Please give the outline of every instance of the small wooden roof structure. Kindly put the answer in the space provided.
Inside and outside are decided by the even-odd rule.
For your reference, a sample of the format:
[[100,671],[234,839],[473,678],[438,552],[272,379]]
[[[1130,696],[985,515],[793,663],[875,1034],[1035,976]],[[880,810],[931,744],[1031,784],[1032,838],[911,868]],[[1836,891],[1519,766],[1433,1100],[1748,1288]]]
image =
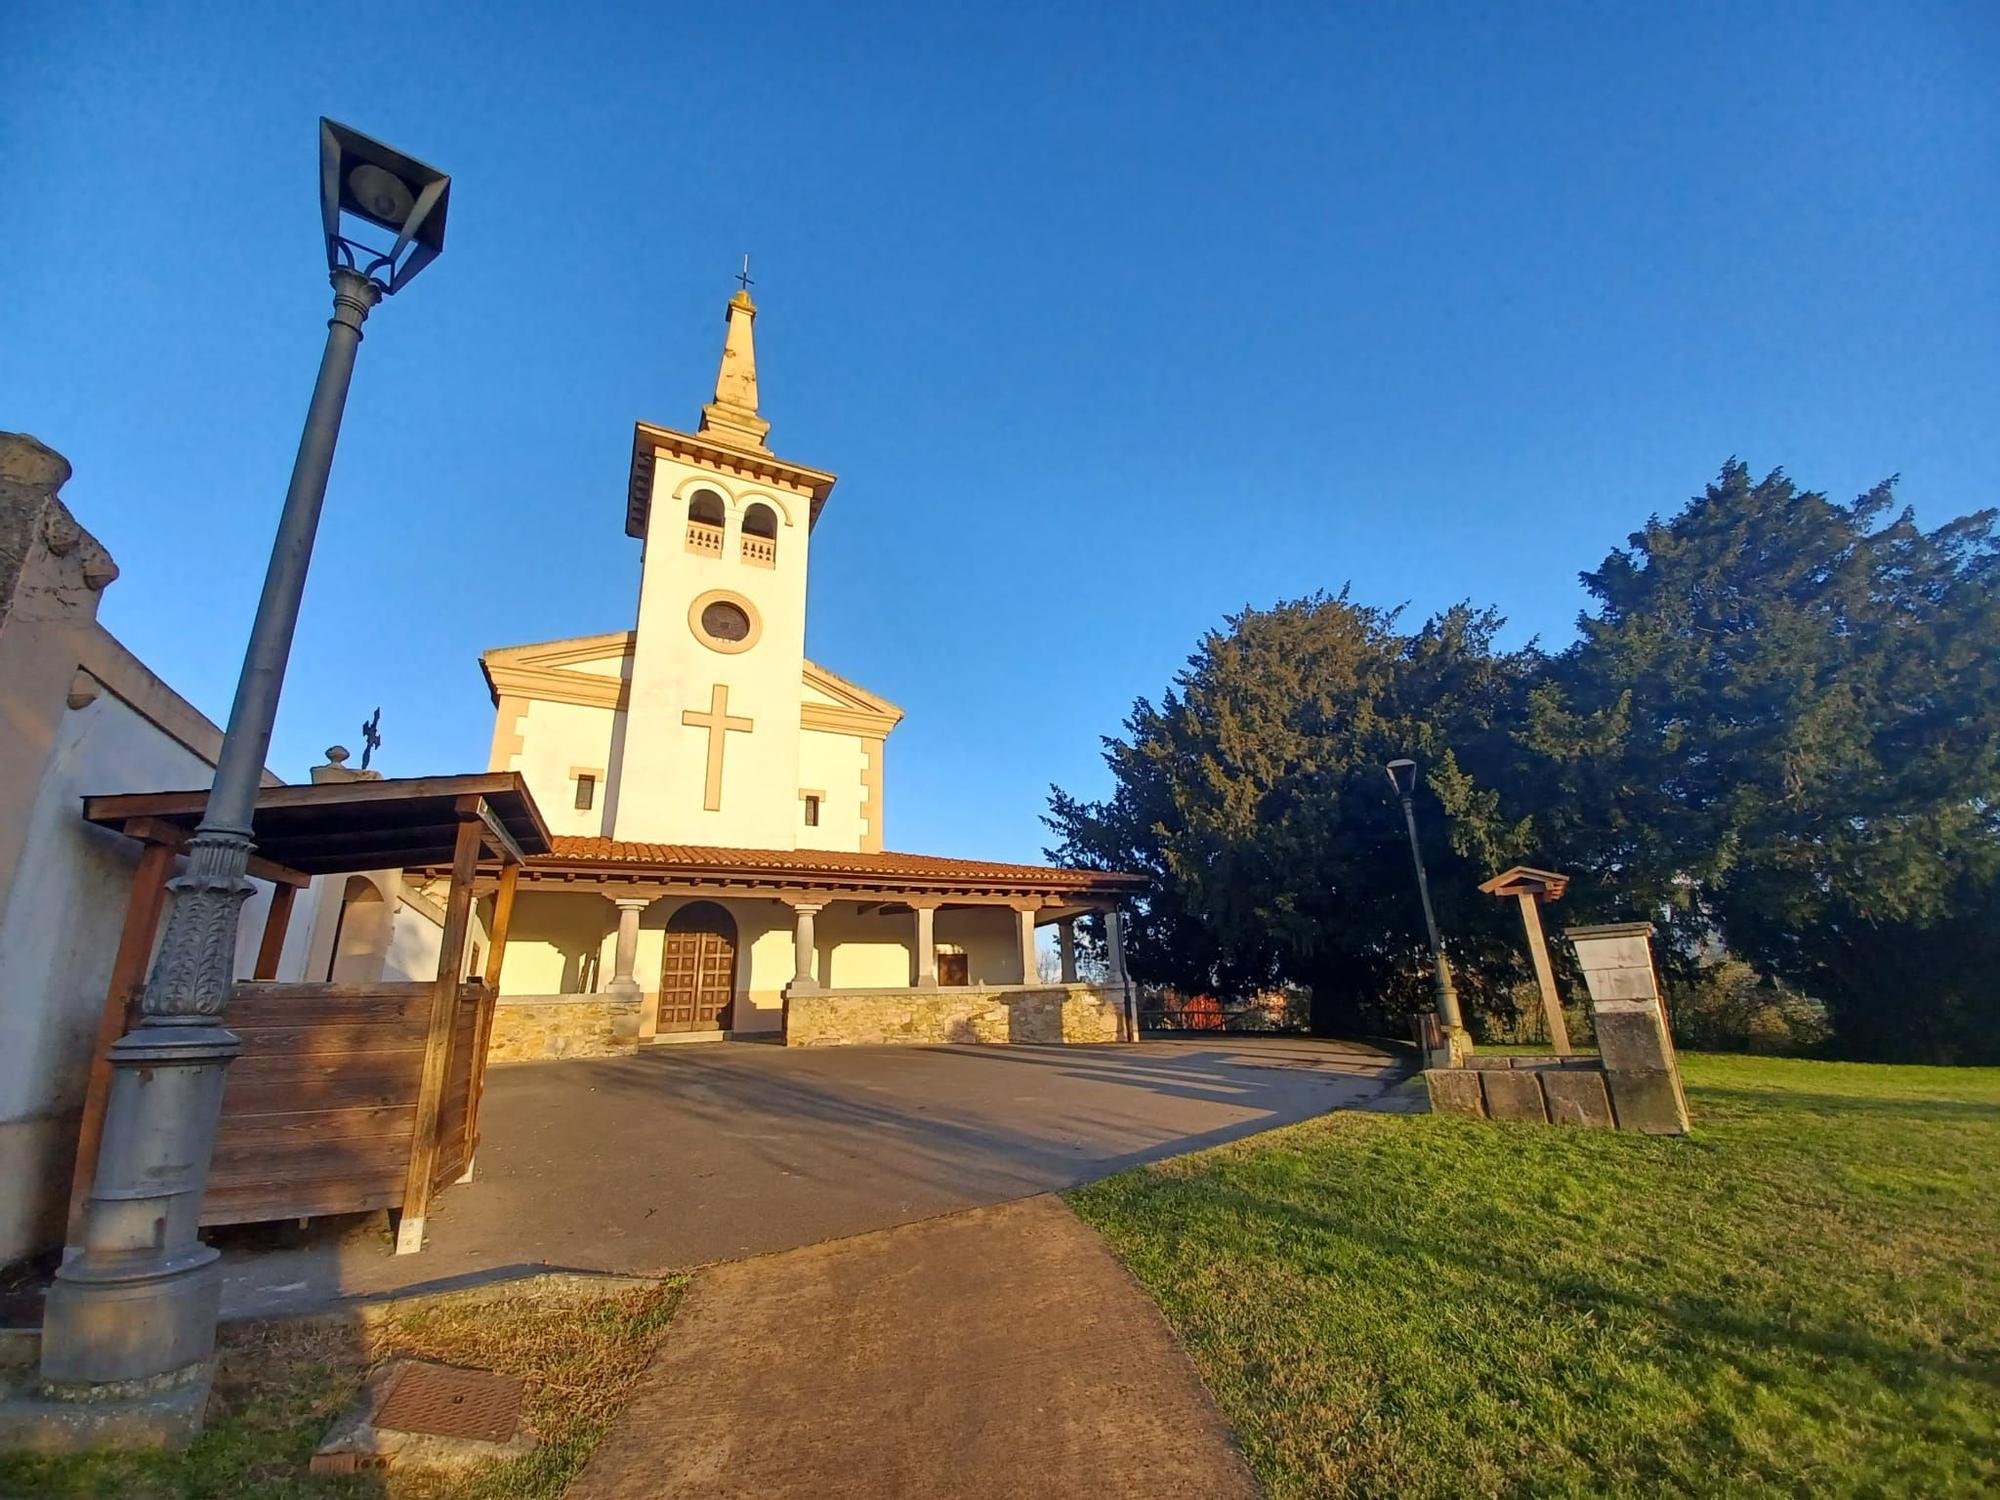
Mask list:
[[1544,901],[1559,900],[1565,892],[1570,877],[1560,873],[1516,865],[1480,884],[1478,890],[1500,897],[1530,895]]
[[[297,886],[313,875],[452,864],[461,811],[470,812],[481,825],[482,854],[509,866],[552,851],[551,835],[520,773],[485,773],[264,787],[258,794],[252,832],[257,856],[251,874]],[[92,796],[84,798],[84,819],[149,842],[183,846],[201,819],[208,796],[206,789]]]
[[[218,1150],[235,1163],[210,1179],[203,1223],[286,1218],[387,1206],[401,1209],[398,1251],[419,1247],[429,1198],[468,1164],[476,1144],[487,1035],[518,877],[526,858],[550,853],[551,835],[521,775],[510,771],[462,775],[264,786],[253,809],[251,874],[275,883],[249,987],[238,984],[226,1021],[241,1033],[250,1062],[236,1065],[223,1096]],[[401,985],[274,984],[295,894],[315,876],[441,865],[451,871],[435,980]],[[209,793],[204,789],[86,796],[83,818],[142,842],[89,1072],[71,1196],[70,1241],[78,1242],[83,1205],[95,1174],[111,1077],[108,1049],[134,1021],[172,868],[203,816]],[[462,983],[460,973],[481,857],[500,865],[484,980]],[[337,1133],[336,1160],[306,1160],[322,1143],[321,1132],[292,1128],[314,1111],[336,1121],[344,1113],[396,1119],[366,1139]],[[384,1014],[407,1021],[391,1049],[381,1044]],[[365,1106],[337,1093],[343,1078],[365,1094]],[[285,1128],[272,1140],[265,1129],[281,1118]]]

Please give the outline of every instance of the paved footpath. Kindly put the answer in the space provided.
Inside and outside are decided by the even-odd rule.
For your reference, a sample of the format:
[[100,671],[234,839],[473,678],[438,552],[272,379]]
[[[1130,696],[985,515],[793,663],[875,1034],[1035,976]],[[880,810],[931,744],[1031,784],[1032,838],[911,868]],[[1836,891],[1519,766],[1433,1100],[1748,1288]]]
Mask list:
[[707,1269],[699,1274],[633,1401],[567,1494],[570,1500],[669,1500],[699,1496],[767,1500],[910,1497],[932,1500],[1121,1500],[1252,1500],[1257,1490],[1230,1432],[1157,1308],[1099,1237],[1054,1197],[1045,1195]]

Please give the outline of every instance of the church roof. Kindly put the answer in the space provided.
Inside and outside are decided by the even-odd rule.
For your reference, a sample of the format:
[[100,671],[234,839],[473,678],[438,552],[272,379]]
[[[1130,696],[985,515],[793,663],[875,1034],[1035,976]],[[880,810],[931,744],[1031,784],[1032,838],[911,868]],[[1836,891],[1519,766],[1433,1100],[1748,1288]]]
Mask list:
[[558,867],[620,868],[644,867],[680,878],[756,879],[835,886],[879,886],[886,882],[901,886],[1017,890],[1039,893],[1114,893],[1143,883],[1143,877],[1119,872],[1040,866],[887,851],[774,850],[669,844],[598,837],[556,835],[551,838],[551,854],[529,861],[530,870]]

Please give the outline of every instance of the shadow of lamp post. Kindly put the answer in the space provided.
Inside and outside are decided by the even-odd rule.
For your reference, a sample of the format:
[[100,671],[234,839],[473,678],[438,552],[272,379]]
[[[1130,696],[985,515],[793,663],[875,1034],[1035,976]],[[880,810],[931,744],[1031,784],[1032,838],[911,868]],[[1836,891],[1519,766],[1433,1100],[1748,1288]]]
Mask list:
[[1413,797],[1417,768],[1413,760],[1404,758],[1390,761],[1385,769],[1402,807],[1405,818],[1428,936],[1434,959],[1434,982],[1437,1012],[1447,1043],[1454,1056],[1469,1047],[1458,999],[1433,909],[1414,816]]
[[246,877],[257,797],[363,322],[382,297],[400,290],[443,249],[449,176],[324,118],[320,130],[321,211],[335,308],[203,818],[190,844],[160,952],[142,995],[138,1025],[115,1044],[100,1159],[85,1211],[81,1252],[60,1269],[47,1301],[41,1370],[46,1393],[91,1401],[188,1388],[189,1425],[198,1425],[215,1331],[220,1283],[216,1251],[198,1239],[198,1222],[218,1126],[225,1071],[240,1044],[223,1022],[233,980],[240,906],[253,889]]

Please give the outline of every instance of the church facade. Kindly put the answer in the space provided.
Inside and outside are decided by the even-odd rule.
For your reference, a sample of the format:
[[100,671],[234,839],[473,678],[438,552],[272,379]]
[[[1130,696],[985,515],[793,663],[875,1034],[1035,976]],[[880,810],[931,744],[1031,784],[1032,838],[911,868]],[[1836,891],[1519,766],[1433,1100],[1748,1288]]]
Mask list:
[[[730,299],[717,389],[692,432],[636,424],[624,527],[644,549],[634,628],[489,650],[481,658],[496,712],[489,768],[524,775],[554,834],[555,854],[529,861],[514,892],[494,1040],[497,1058],[593,1049],[592,1036],[616,1038],[610,1045],[733,1037],[779,1037],[796,1044],[868,1041],[1114,1040],[1134,1035],[1134,1015],[1118,948],[1116,903],[1134,877],[885,850],[886,747],[903,711],[806,656],[806,602],[812,538],[835,486],[835,476],[776,456],[760,409],[751,299],[746,288]],[[1078,981],[1074,922],[1102,913],[1111,958],[1100,983]],[[1052,923],[1058,928],[1061,977],[1045,983],[1037,971],[1036,930]]]

